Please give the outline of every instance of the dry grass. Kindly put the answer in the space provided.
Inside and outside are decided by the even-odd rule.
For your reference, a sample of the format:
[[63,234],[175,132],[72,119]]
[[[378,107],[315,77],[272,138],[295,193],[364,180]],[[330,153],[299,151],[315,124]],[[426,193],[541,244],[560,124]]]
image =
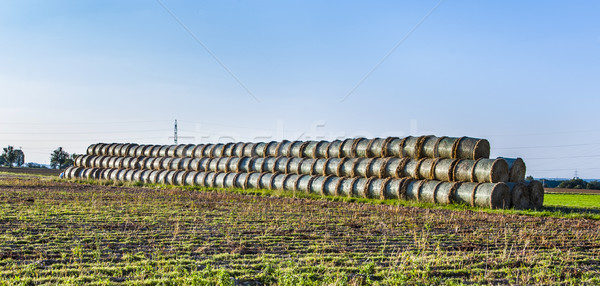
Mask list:
[[432,209],[403,206],[274,196],[246,195],[221,191],[91,185],[49,180],[38,177],[2,177],[0,181],[0,276],[1,284],[102,284],[243,285],[266,284],[291,285],[389,285],[406,284],[423,285],[442,284],[453,285],[478,283],[487,284],[600,284],[600,220],[528,216],[468,210]]

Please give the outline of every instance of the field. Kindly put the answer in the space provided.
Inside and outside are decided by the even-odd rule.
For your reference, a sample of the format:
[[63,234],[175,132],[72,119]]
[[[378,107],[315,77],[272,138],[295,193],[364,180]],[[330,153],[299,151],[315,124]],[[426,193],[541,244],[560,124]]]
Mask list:
[[214,190],[149,186],[78,183],[58,180],[54,177],[13,175],[0,175],[0,285],[62,284],[121,285],[324,285],[457,285],[490,284],[547,285],[551,284],[596,285],[600,283],[600,209],[596,206],[580,208],[560,204],[560,194],[549,195],[545,201],[554,206],[541,211],[491,211],[460,206],[439,207],[384,201],[326,199],[258,190]]

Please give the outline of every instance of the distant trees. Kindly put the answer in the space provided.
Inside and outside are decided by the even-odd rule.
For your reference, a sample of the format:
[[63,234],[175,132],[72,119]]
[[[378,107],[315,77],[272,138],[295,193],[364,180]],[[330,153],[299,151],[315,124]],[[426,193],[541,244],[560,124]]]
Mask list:
[[600,182],[596,181],[587,182],[582,179],[578,178],[573,178],[573,179],[566,181],[561,182],[558,186],[558,188],[579,189],[600,189]]
[[67,152],[61,147],[56,148],[51,154],[50,163],[51,167],[54,168],[63,169],[73,165],[75,157],[78,155],[74,154],[71,155]]
[[0,161],[1,161],[2,165],[10,167],[17,166],[22,166],[24,163],[25,159],[23,151],[19,149],[15,149],[14,147],[10,145],[4,148],[3,149],[3,153],[2,153]]

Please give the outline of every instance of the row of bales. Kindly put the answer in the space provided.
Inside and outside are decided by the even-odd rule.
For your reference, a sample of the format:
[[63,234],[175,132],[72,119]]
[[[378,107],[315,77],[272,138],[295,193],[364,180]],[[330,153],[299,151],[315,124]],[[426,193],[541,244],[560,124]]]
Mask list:
[[167,145],[112,144],[100,143],[89,145],[86,155],[77,156],[74,166],[65,170],[64,177],[71,178],[198,186],[214,188],[256,188],[302,192],[331,196],[410,200],[443,204],[461,203],[480,207],[525,209],[542,207],[544,191],[539,181],[524,181],[526,166],[521,158],[489,158],[490,146],[488,140],[465,137],[459,138],[430,136],[410,137],[402,138],[393,137],[368,139],[362,138],[328,141],[280,141],[249,143]]

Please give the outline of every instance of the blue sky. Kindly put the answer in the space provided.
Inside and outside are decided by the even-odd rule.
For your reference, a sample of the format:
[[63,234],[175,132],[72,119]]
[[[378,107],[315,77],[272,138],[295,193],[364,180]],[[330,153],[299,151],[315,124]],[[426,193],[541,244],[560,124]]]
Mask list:
[[[60,145],[70,152],[83,153],[88,145],[97,142],[172,143],[173,121],[178,119],[180,142],[187,143],[297,139],[329,139],[358,136],[401,136],[426,134],[481,137],[490,140],[493,156],[524,157],[530,174],[536,177],[572,177],[576,169],[580,177],[600,179],[600,130],[597,114],[600,91],[600,2],[592,1],[402,1],[24,1],[0,1],[0,146],[12,145],[23,148],[27,161],[49,163],[49,153]],[[180,25],[160,3],[169,9],[185,26]],[[437,4],[437,8],[417,26]]]

